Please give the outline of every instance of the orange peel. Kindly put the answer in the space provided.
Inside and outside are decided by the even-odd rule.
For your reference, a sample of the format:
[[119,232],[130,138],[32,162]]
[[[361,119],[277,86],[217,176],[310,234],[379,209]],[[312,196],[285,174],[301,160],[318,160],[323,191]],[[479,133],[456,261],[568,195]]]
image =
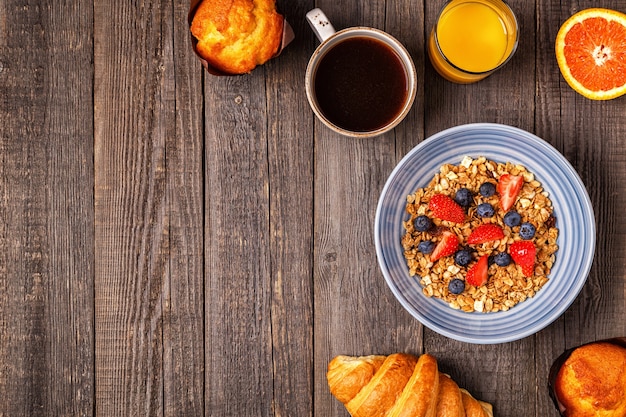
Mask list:
[[562,75],[571,88],[583,96],[593,100],[608,100],[626,94],[626,14],[614,10],[599,8],[592,8],[578,11],[563,23],[556,37],[555,48],[557,62]]

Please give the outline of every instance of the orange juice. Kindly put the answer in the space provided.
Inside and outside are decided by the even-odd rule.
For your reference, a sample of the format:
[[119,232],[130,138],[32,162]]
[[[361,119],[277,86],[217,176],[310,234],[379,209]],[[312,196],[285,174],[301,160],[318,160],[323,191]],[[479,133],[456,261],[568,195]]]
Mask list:
[[445,78],[453,82],[466,83],[477,81],[486,77],[501,65],[506,62],[515,50],[517,43],[517,25],[515,17],[509,7],[503,2],[499,0],[452,0],[444,6],[430,36],[428,50],[431,61],[435,69]]

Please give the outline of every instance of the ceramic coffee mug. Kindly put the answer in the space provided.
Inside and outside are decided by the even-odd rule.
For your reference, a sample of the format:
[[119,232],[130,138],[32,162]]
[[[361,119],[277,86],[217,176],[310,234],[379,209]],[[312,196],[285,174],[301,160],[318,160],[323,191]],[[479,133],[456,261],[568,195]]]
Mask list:
[[385,32],[374,28],[364,27],[354,27],[336,31],[328,19],[320,9],[313,9],[307,15],[307,20],[321,43],[310,58],[305,77],[306,95],[315,115],[327,126],[334,131],[343,135],[353,137],[373,137],[391,130],[401,122],[410,110],[416,95],[417,87],[417,77],[414,64],[408,52],[400,42]]

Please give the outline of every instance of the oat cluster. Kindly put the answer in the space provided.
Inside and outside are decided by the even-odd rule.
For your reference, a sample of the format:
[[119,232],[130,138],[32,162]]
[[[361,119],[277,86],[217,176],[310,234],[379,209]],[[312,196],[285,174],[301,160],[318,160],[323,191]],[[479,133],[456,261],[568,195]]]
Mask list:
[[[557,241],[558,233],[551,200],[539,181],[523,166],[510,163],[498,163],[482,157],[475,159],[466,156],[459,165],[444,164],[428,185],[407,196],[406,212],[411,216],[403,224],[405,231],[402,244],[410,276],[419,277],[425,296],[439,298],[446,301],[451,308],[468,312],[490,312],[505,311],[533,296],[546,284],[558,249]],[[537,230],[532,240],[536,248],[536,260],[533,275],[528,277],[523,274],[521,268],[513,262],[503,268],[491,262],[488,271],[488,280],[486,284],[476,287],[466,283],[464,291],[459,294],[450,293],[448,283],[455,278],[463,280],[471,264],[465,267],[456,264],[453,256],[447,256],[431,262],[429,256],[421,253],[417,248],[420,242],[427,240],[437,242],[442,230],[446,229],[456,234],[462,246],[467,246],[466,241],[472,230],[484,223],[495,223],[502,227],[505,238],[471,246],[474,251],[473,263],[485,254],[494,255],[499,252],[506,252],[512,243],[521,239],[518,226],[509,228],[503,221],[505,213],[498,207],[498,193],[489,197],[484,197],[477,192],[482,183],[489,182],[496,184],[500,176],[506,174],[522,176],[524,183],[512,210],[516,210],[522,217],[522,221],[533,223]],[[436,194],[446,194],[453,198],[460,187],[473,191],[474,202],[468,210],[467,222],[458,224],[434,218],[428,207],[431,197]],[[428,215],[435,225],[431,230],[424,232],[415,231],[414,222],[419,215]],[[476,215],[476,206],[487,201],[496,208],[494,217],[483,218]]]

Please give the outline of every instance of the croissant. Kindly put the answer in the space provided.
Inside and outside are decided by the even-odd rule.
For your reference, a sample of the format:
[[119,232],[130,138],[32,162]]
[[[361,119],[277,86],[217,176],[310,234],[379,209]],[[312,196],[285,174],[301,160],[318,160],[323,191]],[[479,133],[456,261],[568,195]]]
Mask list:
[[493,417],[492,405],[475,399],[467,390],[461,388],[447,375],[439,372],[436,359],[427,353],[419,356],[403,353],[396,353],[388,356],[375,355],[356,357],[340,355],[331,360],[328,366],[327,379],[331,393],[343,404],[352,417]]

